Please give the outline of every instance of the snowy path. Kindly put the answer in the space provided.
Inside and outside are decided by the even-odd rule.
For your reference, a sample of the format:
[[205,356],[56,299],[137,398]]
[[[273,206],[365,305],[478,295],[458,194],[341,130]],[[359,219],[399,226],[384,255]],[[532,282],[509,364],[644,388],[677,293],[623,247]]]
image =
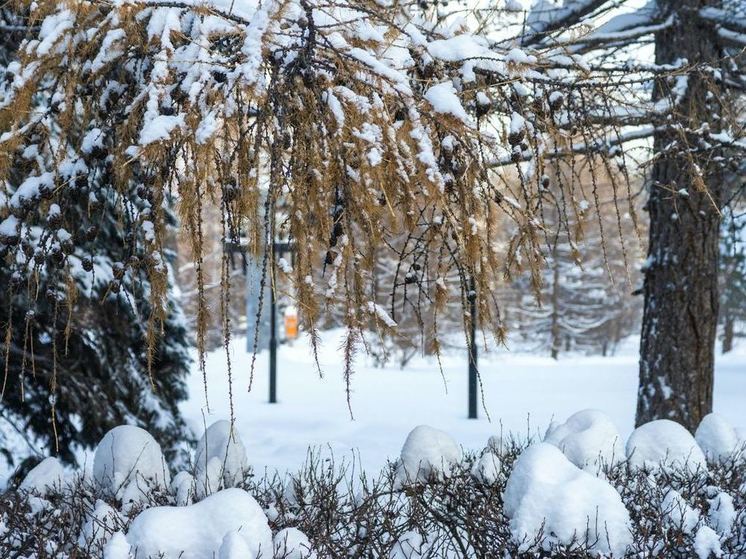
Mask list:
[[[322,446],[332,449],[336,458],[349,457],[355,448],[366,468],[379,468],[388,457],[396,457],[409,430],[422,422],[450,432],[466,449],[482,449],[488,437],[503,430],[526,433],[529,421],[532,431],[543,431],[553,417],[563,421],[571,414],[583,408],[599,408],[611,416],[625,438],[633,428],[637,378],[637,358],[631,350],[628,355],[613,357],[569,357],[556,362],[546,357],[501,353],[480,359],[486,404],[492,422],[486,419],[483,408],[477,421],[466,420],[466,357],[454,355],[443,358],[447,392],[435,359],[418,359],[404,371],[397,368],[376,369],[367,365],[365,355],[359,355],[352,384],[353,421],[347,408],[341,361],[334,338],[326,336],[320,357],[325,379],[319,379],[303,339],[292,347],[280,346],[278,362],[278,405],[267,404],[267,352],[258,355],[252,393],[247,393],[250,357],[241,338],[232,345],[234,405],[238,428],[247,446],[251,464],[258,469],[296,470],[306,458],[308,446]],[[189,381],[190,399],[180,406],[189,424],[199,435],[203,429],[203,410],[207,424],[229,417],[228,388],[224,352],[218,351],[207,355],[208,391],[212,413],[206,415],[202,379],[196,367]],[[738,354],[718,358],[715,388],[715,409],[744,433],[746,429],[746,347]]]

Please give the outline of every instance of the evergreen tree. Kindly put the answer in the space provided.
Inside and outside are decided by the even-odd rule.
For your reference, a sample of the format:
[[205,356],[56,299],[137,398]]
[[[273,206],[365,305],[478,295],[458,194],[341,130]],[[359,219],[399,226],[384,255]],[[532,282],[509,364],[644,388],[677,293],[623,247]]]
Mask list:
[[[143,253],[132,234],[132,224],[138,222],[141,235],[148,237],[147,216],[160,207],[170,225],[175,225],[166,199],[154,199],[145,185],[146,172],[135,173],[127,198],[112,187],[112,151],[116,139],[89,129],[78,138],[84,145],[80,156],[69,155],[59,168],[49,149],[65,149],[54,136],[36,135],[34,145],[25,151],[22,164],[15,167],[0,191],[0,210],[26,223],[21,229],[0,231],[0,301],[3,342],[2,422],[9,423],[0,432],[23,431],[32,443],[48,446],[40,452],[51,452],[73,463],[76,449],[94,446],[111,427],[124,423],[141,425],[155,435],[166,449],[174,449],[187,433],[176,404],[186,397],[184,378],[189,369],[188,340],[183,318],[171,291],[170,252],[160,264],[161,274],[155,277],[144,272],[143,259],[153,257]],[[0,59],[7,86],[26,19],[3,8],[1,24],[14,31],[2,35]],[[152,281],[165,282],[167,295],[163,301],[154,300]],[[66,186],[70,194],[58,203],[50,201],[53,191]],[[124,222],[102,208],[125,205]],[[36,102],[40,106],[55,105],[40,90]],[[31,449],[4,454],[17,460],[30,453]],[[23,180],[32,166],[43,171],[30,180]],[[40,200],[42,211],[30,212],[32,200]],[[20,272],[18,263],[34,271],[28,276]],[[0,448],[10,443],[0,439]],[[8,258],[12,252],[16,265]]]
[[[520,295],[518,309],[518,323],[524,340],[547,352],[556,359],[562,351],[574,350],[605,355],[612,352],[621,339],[633,333],[639,314],[639,306],[631,294],[631,282],[628,274],[630,266],[625,262],[623,237],[629,237],[630,233],[621,222],[616,223],[614,212],[609,215],[598,211],[585,200],[578,201],[578,212],[567,212],[561,205],[559,192],[545,199],[545,220],[555,224],[556,235],[549,239],[545,251],[546,265],[542,275],[542,285],[539,299],[534,297],[525,277],[516,283],[516,288]],[[608,237],[603,240],[598,223],[600,212]],[[608,184],[599,185],[600,196],[607,196],[611,189]],[[623,227],[622,236],[614,228],[619,226]]]

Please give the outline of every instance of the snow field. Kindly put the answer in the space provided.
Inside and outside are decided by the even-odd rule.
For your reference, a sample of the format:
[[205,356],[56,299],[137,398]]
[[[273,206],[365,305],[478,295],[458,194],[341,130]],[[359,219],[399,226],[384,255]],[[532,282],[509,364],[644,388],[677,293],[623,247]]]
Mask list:
[[[482,384],[478,420],[467,420],[467,363],[465,353],[453,352],[441,356],[442,375],[436,358],[417,357],[403,370],[395,366],[375,368],[361,351],[355,363],[348,410],[340,349],[340,331],[322,332],[319,359],[324,378],[320,378],[306,339],[302,338],[278,348],[278,404],[268,404],[268,353],[259,353],[251,380],[251,355],[246,352],[246,339],[235,339],[230,347],[234,417],[255,471],[296,472],[308,458],[309,447],[338,459],[354,460],[371,473],[378,472],[388,461],[397,457],[403,441],[414,426],[425,424],[449,433],[467,451],[481,451],[490,437],[504,435],[541,438],[551,424],[569,419],[577,410],[598,409],[610,418],[619,434],[618,444],[604,450],[604,457],[624,455],[624,443],[634,429],[638,376],[638,340],[631,340],[616,357],[566,356],[557,361],[549,358],[509,351],[480,352],[479,367]],[[185,419],[197,437],[213,421],[230,419],[229,390],[225,351],[217,350],[206,356],[208,408],[202,378],[196,367],[188,381],[190,398],[179,406]],[[717,360],[714,396],[715,412],[742,434],[746,433],[746,415],[742,402],[746,389],[746,348]],[[592,431],[570,436],[563,445],[571,447],[575,438],[593,437]],[[578,427],[567,426],[553,437],[567,436]],[[594,461],[597,456],[576,456],[571,461]],[[596,424],[593,429],[609,429]]]

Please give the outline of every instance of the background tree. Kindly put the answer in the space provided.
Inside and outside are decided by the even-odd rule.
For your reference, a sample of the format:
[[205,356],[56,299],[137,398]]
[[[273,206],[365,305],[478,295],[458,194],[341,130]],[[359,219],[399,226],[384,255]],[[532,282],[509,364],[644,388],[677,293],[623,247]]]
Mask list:
[[[552,233],[547,235],[544,251],[546,261],[539,299],[534,296],[526,278],[518,278],[515,287],[519,294],[517,325],[522,339],[547,352],[556,359],[562,351],[574,350],[605,355],[612,352],[623,338],[632,334],[639,325],[640,306],[632,294],[637,278],[632,266],[639,258],[639,244],[636,240],[636,231],[629,213],[619,214],[615,207],[614,182],[601,173],[595,177],[589,175],[581,162],[557,165],[560,173],[577,173],[579,189],[573,194],[562,191],[561,186],[571,181],[552,181],[558,170],[548,174],[543,199],[543,219]],[[595,195],[597,203],[589,202]],[[572,195],[578,199],[567,200]],[[560,188],[551,183],[559,182]],[[592,193],[589,188],[596,185]]]
[[[646,208],[649,214],[648,257],[643,291],[645,301],[642,330],[637,424],[663,417],[677,420],[693,430],[712,407],[714,349],[718,312],[717,278],[720,216],[723,201],[722,171],[728,162],[722,148],[736,143],[732,133],[736,116],[728,107],[736,107],[728,98],[742,88],[740,51],[744,43],[744,22],[739,2],[687,0],[665,0],[636,7],[632,3],[591,0],[575,0],[557,6],[543,1],[530,19],[525,44],[551,44],[562,30],[607,18],[606,22],[571,39],[573,51],[602,60],[627,57],[642,44],[653,44],[655,60],[651,64],[654,105],[645,110],[628,109],[615,114],[611,126],[644,125],[653,139],[653,155]],[[674,75],[663,74],[662,69],[678,67]]]
[[746,221],[742,215],[734,214],[734,208],[728,208],[724,213],[720,268],[721,302],[722,352],[727,353],[733,349],[735,338],[744,335],[742,329],[746,319]]

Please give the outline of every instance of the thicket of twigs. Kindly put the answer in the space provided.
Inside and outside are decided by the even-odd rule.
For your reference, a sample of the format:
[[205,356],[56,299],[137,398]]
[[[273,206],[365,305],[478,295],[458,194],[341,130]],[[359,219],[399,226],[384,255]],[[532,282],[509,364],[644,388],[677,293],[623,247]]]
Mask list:
[[[308,536],[318,557],[354,557],[437,558],[450,557],[573,558],[598,557],[598,552],[589,549],[595,542],[584,541],[580,535],[572,545],[548,545],[540,533],[533,541],[517,541],[511,536],[510,523],[503,510],[503,493],[515,460],[528,443],[511,440],[499,448],[486,448],[500,459],[497,479],[487,482],[473,471],[479,456],[469,455],[446,476],[431,477],[426,483],[400,483],[393,463],[374,479],[367,477],[350,462],[340,463],[312,452],[301,471],[290,477],[250,475],[242,486],[260,502],[268,516],[273,533],[287,527],[296,527]],[[730,461],[710,464],[707,471],[661,470],[654,472],[631,468],[625,463],[601,468],[601,472],[618,491],[631,515],[633,539],[626,558],[695,558],[695,532],[704,522],[711,526],[720,504],[715,497],[723,492],[732,497],[736,515],[727,535],[721,538],[722,557],[733,559],[746,557],[746,467],[740,453]],[[101,544],[85,544],[80,540],[81,527],[98,499],[105,499],[117,510],[123,504],[101,496],[90,482],[82,480],[67,489],[46,495],[47,502],[18,491],[9,491],[0,498],[0,556],[7,558],[26,557],[80,557],[101,556]],[[124,524],[99,525],[100,535],[126,529],[129,523],[144,507],[174,503],[176,497],[167,492],[155,492],[142,504],[131,508],[124,516]],[[666,494],[674,488],[700,516],[696,526],[665,502]]]

